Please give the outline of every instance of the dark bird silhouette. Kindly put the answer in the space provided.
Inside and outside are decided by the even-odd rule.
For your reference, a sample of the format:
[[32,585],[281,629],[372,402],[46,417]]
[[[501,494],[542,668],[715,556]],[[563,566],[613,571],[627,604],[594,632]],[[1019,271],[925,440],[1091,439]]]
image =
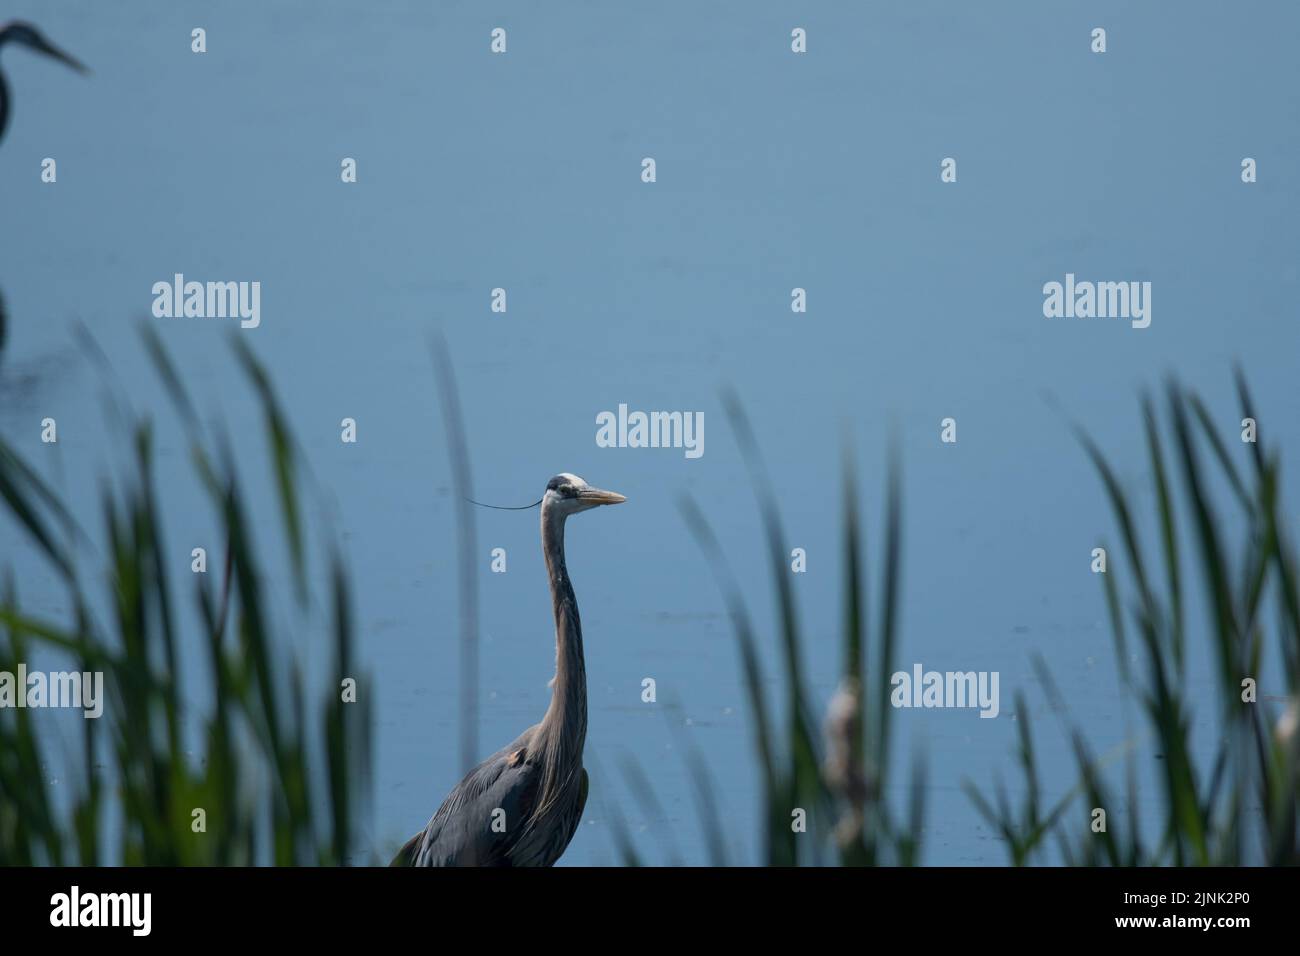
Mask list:
[[[84,74],[89,72],[86,67],[70,55],[51,44],[33,25],[20,21],[11,21],[0,25],[0,49],[9,44],[24,46],[61,61]],[[10,102],[8,87],[2,70],[0,70],[0,140],[2,140],[9,120]],[[6,318],[3,301],[0,297],[0,353],[3,352],[6,334]]]
[[[77,60],[51,43],[31,24],[20,21],[11,21],[0,26],[0,49],[9,44],[24,46],[58,60],[84,74],[89,72],[87,68]],[[2,139],[9,119],[10,103],[8,88],[2,71],[0,71],[0,139]]]
[[576,832],[587,797],[588,777],[582,763],[587,721],[587,691],[581,627],[574,591],[568,577],[564,553],[564,526],[568,516],[602,505],[625,502],[624,496],[592,487],[575,475],[564,473],[551,478],[541,501],[541,538],[552,598],[556,640],[556,670],[551,701],[542,720],[469,772],[445,800],[424,829],[404,845],[391,865],[436,866],[552,866],[560,857]]

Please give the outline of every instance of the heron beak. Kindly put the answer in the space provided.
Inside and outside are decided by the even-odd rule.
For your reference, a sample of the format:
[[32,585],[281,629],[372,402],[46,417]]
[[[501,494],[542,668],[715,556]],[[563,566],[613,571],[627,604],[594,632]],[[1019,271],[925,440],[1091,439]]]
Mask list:
[[41,52],[64,63],[82,74],[89,74],[89,70],[86,66],[76,59],[47,41],[41,40],[35,48]]
[[610,505],[622,503],[627,500],[623,495],[610,491],[599,489],[587,489],[579,492],[579,500],[595,505]]

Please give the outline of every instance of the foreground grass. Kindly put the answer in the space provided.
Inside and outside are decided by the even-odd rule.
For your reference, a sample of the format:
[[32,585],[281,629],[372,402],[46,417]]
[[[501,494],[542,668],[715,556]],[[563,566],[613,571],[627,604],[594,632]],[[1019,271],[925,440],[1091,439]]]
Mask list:
[[[132,423],[129,481],[106,487],[99,516],[106,533],[107,621],[100,620],[78,560],[91,549],[72,512],[13,448],[0,440],[0,499],[63,583],[69,620],[53,623],[23,612],[9,567],[0,580],[0,670],[14,671],[35,650],[56,651],[80,670],[104,672],[108,699],[100,720],[85,720],[68,762],[79,772],[57,792],[50,779],[49,735],[36,732],[40,712],[0,708],[0,864],[329,864],[352,860],[373,740],[364,679],[355,671],[348,582],[337,550],[325,567],[332,621],[330,684],[309,693],[297,664],[282,658],[288,635],[277,633],[248,514],[248,494],[228,445],[208,434],[156,337],[146,339],[190,439],[192,466],[226,540],[224,575],[193,575],[199,634],[182,634],[174,565],[162,544],[162,508],[154,485],[152,429],[148,419]],[[1129,751],[1121,792],[1081,731],[1065,724],[1079,778],[1063,796],[1041,780],[1029,707],[1017,693],[1018,764],[1023,780],[1016,806],[1001,787],[989,795],[967,781],[969,798],[1001,837],[1011,864],[1049,863],[1053,855],[1075,865],[1297,864],[1300,613],[1297,567],[1279,498],[1280,455],[1256,442],[1242,468],[1197,396],[1171,384],[1162,408],[1147,399],[1143,415],[1156,515],[1143,516],[1102,452],[1081,430],[1080,438],[1106,490],[1120,540],[1102,580],[1125,702],[1160,753],[1151,767],[1164,811],[1158,828],[1144,835],[1137,814],[1138,757]],[[771,700],[753,615],[703,511],[688,499],[682,511],[716,575],[735,629],[763,810],[756,856],[767,865],[913,865],[922,861],[927,774],[918,759],[896,787],[888,685],[897,650],[902,540],[901,484],[896,466],[887,475],[876,581],[868,584],[868,553],[853,468],[843,470],[841,685],[827,708],[808,693],[802,663],[806,630],[794,603],[783,527],[758,444],[739,401],[727,398],[728,412],[754,483],[777,610],[781,692]],[[241,368],[260,398],[273,469],[270,478],[294,582],[290,620],[308,621],[309,553],[300,512],[301,459],[266,375],[247,351],[236,348]],[[1187,676],[1188,636],[1207,634],[1214,663],[1214,735],[1209,762],[1198,761]],[[736,862],[721,839],[720,808],[703,759],[690,755],[696,804],[711,863]],[[210,713],[195,713],[180,691],[182,648],[204,647]],[[632,760],[623,768],[632,791],[651,816],[662,816],[646,776]],[[624,863],[642,862],[615,808],[614,835]],[[1040,659],[1038,681],[1058,712],[1063,698]],[[1255,417],[1249,392],[1238,378],[1242,417]],[[343,703],[340,686],[355,678],[358,703]],[[467,617],[462,650],[474,652],[475,628]],[[1092,828],[1096,808],[1108,811],[1105,831]],[[206,829],[196,833],[194,810],[204,810]],[[1286,696],[1285,714],[1263,698]],[[899,807],[884,798],[890,791],[907,794]],[[200,747],[188,753],[197,726]]]
[[[332,627],[330,685],[309,692],[297,662],[283,660],[288,636],[272,630],[273,606],[250,522],[247,492],[229,445],[206,434],[193,403],[155,336],[145,338],[189,437],[193,472],[216,516],[226,546],[224,574],[189,574],[188,554],[181,565],[163,545],[163,511],[154,480],[152,425],[147,418],[131,423],[128,480],[105,486],[99,517],[108,540],[107,568],[96,568],[92,580],[107,580],[109,620],[99,620],[79,559],[93,550],[71,510],[10,445],[0,439],[0,498],[63,583],[70,622],[43,621],[22,611],[9,568],[0,604],[0,670],[14,671],[36,649],[53,650],[77,670],[103,672],[106,701],[102,718],[81,720],[82,733],[65,759],[74,776],[56,791],[50,773],[50,734],[37,731],[44,711],[0,708],[0,864],[331,864],[350,860],[369,767],[370,719],[364,680],[354,668],[351,608],[344,565],[336,550],[326,570]],[[306,621],[310,569],[299,504],[300,466],[298,451],[265,372],[245,348],[235,348],[241,369],[259,398],[274,472],[269,476],[290,556],[296,619]],[[215,703],[209,713],[196,713],[181,692],[182,648],[205,648],[207,694]],[[192,597],[202,625],[197,634],[182,634],[177,611],[182,574],[193,577]],[[344,680],[357,680],[356,702],[343,702]]]
[[[1022,691],[1016,694],[1020,799],[1016,808],[1002,786],[990,797],[968,780],[963,786],[976,808],[995,829],[1013,865],[1050,862],[1050,850],[1069,865],[1300,864],[1297,836],[1300,613],[1295,554],[1290,547],[1279,497],[1281,458],[1260,443],[1249,444],[1249,468],[1240,469],[1200,398],[1175,383],[1168,387],[1163,418],[1149,398],[1142,406],[1159,532],[1155,544],[1141,539],[1135,497],[1122,488],[1109,461],[1081,429],[1077,433],[1106,490],[1122,543],[1103,579],[1126,710],[1137,709],[1156,748],[1150,768],[1161,789],[1163,820],[1156,833],[1143,837],[1138,817],[1137,758],[1129,747],[1123,795],[1114,791],[1103,761],[1076,727],[1065,726],[1079,777],[1062,797],[1040,777],[1029,707]],[[768,865],[912,865],[921,861],[926,771],[918,760],[908,775],[906,807],[892,808],[883,796],[898,773],[891,760],[888,676],[894,671],[901,544],[901,497],[897,469],[892,465],[887,482],[880,580],[873,595],[865,580],[865,543],[852,468],[845,469],[842,511],[842,671],[839,689],[825,711],[823,738],[815,734],[817,706],[804,685],[801,669],[804,635],[793,598],[780,517],[754,434],[738,401],[728,398],[728,411],[755,486],[770,565],[770,589],[776,596],[783,701],[767,701],[753,616],[701,509],[688,500],[683,512],[716,574],[733,624],[743,672],[764,806],[759,861]],[[1212,761],[1198,764],[1190,730],[1194,704],[1188,690],[1186,640],[1191,633],[1208,633],[1215,666],[1215,743]],[[1063,698],[1041,658],[1034,662],[1039,681],[1056,711],[1065,712]],[[1244,379],[1237,378],[1242,417],[1256,417]],[[626,863],[640,862],[624,829],[616,834]],[[1289,704],[1281,716],[1260,695],[1277,697],[1284,690]],[[1213,499],[1212,489],[1224,483],[1230,492],[1226,509]],[[697,789],[711,786],[703,767],[695,766]],[[797,832],[791,815],[803,809],[807,831]],[[1283,662],[1280,675],[1264,672],[1270,656]],[[1096,809],[1106,810],[1106,828],[1096,827]],[[726,862],[714,848],[711,863]]]
[[[1144,836],[1137,812],[1137,758],[1129,751],[1122,798],[1107,780],[1102,763],[1080,731],[1068,728],[1080,783],[1053,808],[1044,812],[1028,719],[1020,721],[1020,761],[1026,798],[1017,812],[1002,793],[994,803],[968,783],[971,798],[1007,843],[1012,863],[1040,860],[1050,836],[1066,862],[1077,865],[1294,865],[1300,862],[1296,823],[1300,797],[1296,771],[1300,736],[1295,733],[1300,673],[1300,595],[1295,558],[1279,498],[1281,455],[1259,441],[1244,444],[1250,460],[1243,469],[1199,397],[1173,382],[1166,391],[1163,412],[1150,397],[1143,400],[1143,417],[1158,531],[1154,541],[1143,538],[1136,496],[1122,487],[1110,462],[1081,429],[1078,434],[1108,493],[1121,547],[1103,579],[1126,709],[1136,709],[1160,755],[1153,770],[1161,790],[1163,819],[1156,832]],[[1215,679],[1213,759],[1197,762],[1191,719],[1198,703],[1187,681],[1188,634],[1208,634]],[[1241,419],[1256,419],[1256,410],[1243,376],[1236,375]],[[1035,662],[1041,682],[1057,710],[1064,710],[1062,697],[1042,661]],[[1097,809],[1107,810],[1107,829],[1096,832],[1091,821]],[[1284,695],[1289,702],[1281,715],[1265,698]],[[1215,500],[1214,488],[1226,488],[1227,503]],[[1268,672],[1270,658],[1280,662],[1281,673]]]

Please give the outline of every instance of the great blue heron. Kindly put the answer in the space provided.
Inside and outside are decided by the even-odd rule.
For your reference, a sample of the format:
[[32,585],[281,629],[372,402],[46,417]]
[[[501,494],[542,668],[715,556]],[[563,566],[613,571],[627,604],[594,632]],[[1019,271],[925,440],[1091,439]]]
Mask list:
[[542,547],[549,579],[555,621],[556,668],[551,701],[541,722],[525,730],[517,739],[473,768],[449,795],[423,830],[405,844],[391,865],[438,866],[551,866],[560,858],[577,829],[588,793],[588,776],[581,762],[587,726],[586,680],[579,612],[565,563],[564,530],[568,516],[599,506],[625,502],[623,495],[591,487],[578,476],[562,472],[549,481],[540,503]]
[[[87,68],[77,60],[51,43],[31,24],[20,21],[11,21],[0,26],[0,49],[7,43],[25,46],[60,61],[82,73],[89,72]],[[9,99],[7,86],[2,72],[0,72],[0,139],[2,139],[6,128],[9,112]]]

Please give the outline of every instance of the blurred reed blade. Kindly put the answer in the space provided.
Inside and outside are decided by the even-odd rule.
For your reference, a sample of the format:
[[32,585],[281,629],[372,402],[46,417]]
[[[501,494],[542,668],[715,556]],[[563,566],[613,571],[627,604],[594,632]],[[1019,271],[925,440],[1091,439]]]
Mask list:
[[1155,410],[1150,397],[1144,394],[1142,405],[1144,422],[1156,496],[1160,513],[1161,533],[1166,569],[1171,621],[1171,644],[1176,670],[1181,674],[1184,662],[1182,593],[1177,530],[1173,509],[1173,502],[1166,473]]
[[1222,439],[1214,425],[1213,421],[1200,399],[1194,394],[1190,394],[1185,397],[1186,405],[1191,409],[1202,429],[1202,433],[1208,442],[1243,509],[1249,512],[1251,505],[1250,498]]
[[285,532],[290,548],[295,581],[300,600],[304,600],[307,592],[303,532],[297,497],[298,483],[296,449],[287,423],[268,376],[242,338],[234,337],[235,353],[260,398],[280,497],[281,511]]
[[1212,602],[1217,649],[1219,653],[1220,676],[1225,688],[1236,684],[1236,674],[1240,673],[1236,660],[1240,636],[1237,630],[1237,618],[1227,572],[1228,560],[1220,542],[1216,519],[1211,510],[1202,478],[1202,469],[1196,453],[1182,393],[1177,386],[1170,384],[1169,398],[1181,460],[1185,489],[1192,504],[1204,577]]
[[[892,672],[897,634],[897,613],[902,555],[901,513],[903,507],[901,477],[898,463],[899,457],[896,449],[891,452],[887,484],[885,545],[882,570],[884,576],[880,630],[880,658],[877,674],[882,678]],[[889,722],[892,709],[884,692],[877,694],[877,715],[875,725],[877,759],[882,768],[889,764]]]
[[[669,822],[667,815],[655,794],[653,785],[638,762],[630,756],[625,756],[621,764],[627,788],[641,807],[642,812],[652,821],[665,823]],[[662,838],[666,844],[666,852],[670,865],[677,865],[682,861],[669,827],[664,827]]]
[[[832,803],[820,777],[820,764],[800,661],[800,635],[791,579],[786,563],[786,550],[777,501],[756,440],[744,409],[735,393],[727,390],[722,399],[753,484],[766,537],[771,577],[776,596],[782,648],[784,653],[787,702],[789,772],[784,781],[786,793],[778,800],[789,811],[811,802],[819,810],[829,811]],[[797,835],[790,826],[777,828],[775,813],[772,819],[773,834],[781,851],[780,862],[789,865],[798,859]]]
[[71,557],[57,541],[41,512],[43,507],[52,511],[55,519],[66,528],[74,528],[75,524],[49,488],[36,474],[17,457],[5,441],[0,437],[0,498],[4,499],[12,515],[21,523],[65,579],[70,580],[75,576]]
[[477,730],[478,726],[478,610],[476,522],[470,500],[472,492],[470,460],[457,385],[446,341],[440,333],[434,336],[432,348],[444,424],[447,438],[452,476],[459,551],[458,571],[461,630],[461,671],[460,675],[461,729],[460,755],[462,773],[468,773],[478,762]]
[[[726,602],[741,653],[743,678],[751,713],[751,734],[761,773],[765,819],[773,819],[781,786],[772,746],[771,723],[763,690],[763,676],[753,628],[744,599],[734,579],[724,553],[705,515],[692,499],[684,498],[679,502],[683,517],[703,551]],[[771,840],[771,829],[765,826],[766,859],[772,859],[777,851]]]
[[[1244,418],[1254,419],[1254,404],[1242,369],[1239,365],[1234,367],[1233,373],[1234,381],[1240,405],[1240,412]],[[1258,472],[1262,470],[1265,460],[1264,449],[1261,436],[1257,434],[1254,442],[1250,443],[1252,458]]]

